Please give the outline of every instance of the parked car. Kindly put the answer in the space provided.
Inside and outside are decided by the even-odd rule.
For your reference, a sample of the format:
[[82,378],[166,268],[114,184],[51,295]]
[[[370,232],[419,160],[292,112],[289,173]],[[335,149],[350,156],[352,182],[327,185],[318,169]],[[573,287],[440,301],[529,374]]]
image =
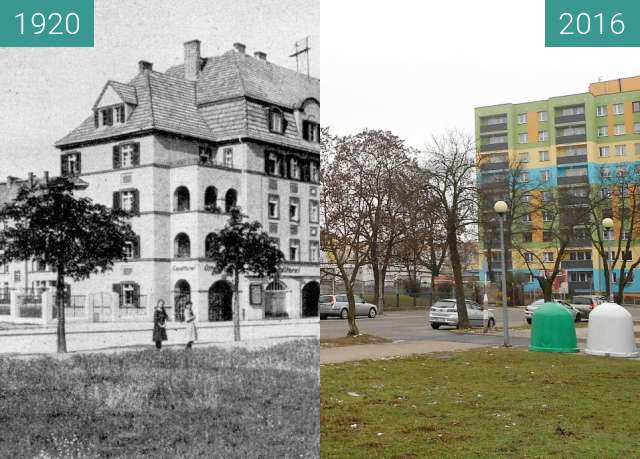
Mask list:
[[599,305],[608,301],[606,297],[594,295],[575,295],[571,301],[571,305],[577,310],[580,315],[580,319],[588,319],[590,312],[594,309]]
[[[437,329],[443,325],[458,326],[458,317],[456,299],[441,299],[432,305],[429,312],[429,321],[432,328]],[[477,303],[470,300],[466,300],[467,313],[471,326],[483,326],[483,311],[481,306]],[[495,327],[495,317],[492,311],[489,309],[489,327]]]
[[[545,303],[545,299],[540,299],[535,301],[529,305],[525,307],[524,315],[527,323],[531,325],[533,314],[541,305]],[[567,302],[563,300],[557,299],[551,300],[566,307],[571,313],[573,318],[575,322],[579,322],[582,316],[572,305]]]
[[[343,319],[348,319],[348,309],[349,305],[346,293],[340,295],[321,295],[319,303],[320,309],[320,318],[323,319],[329,317],[339,317]],[[374,319],[377,315],[377,306],[368,302],[360,295],[353,295],[356,303],[356,316],[367,316]]]

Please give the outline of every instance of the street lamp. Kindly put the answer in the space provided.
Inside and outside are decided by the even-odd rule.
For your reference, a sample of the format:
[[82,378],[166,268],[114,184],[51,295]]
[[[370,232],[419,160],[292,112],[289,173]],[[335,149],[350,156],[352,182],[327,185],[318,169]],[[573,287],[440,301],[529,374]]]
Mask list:
[[[613,284],[614,286],[613,271],[609,265],[609,290],[610,288],[609,297],[609,301],[613,303],[614,301]],[[602,220],[602,226],[607,230],[611,230],[614,225],[612,218],[607,217]]]
[[509,209],[507,203],[503,201],[497,201],[494,206],[494,210],[498,215],[500,232],[501,248],[502,278],[502,294],[504,341],[504,347],[511,347],[509,336],[507,303],[506,288],[506,250],[504,240],[504,228],[503,223],[506,217],[506,215]]

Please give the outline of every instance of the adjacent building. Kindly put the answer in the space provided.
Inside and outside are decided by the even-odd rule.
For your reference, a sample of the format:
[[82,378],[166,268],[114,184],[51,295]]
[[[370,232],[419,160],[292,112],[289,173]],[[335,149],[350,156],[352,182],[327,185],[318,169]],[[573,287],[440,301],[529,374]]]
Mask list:
[[[601,187],[603,192],[612,193],[606,188],[611,178],[637,173],[640,166],[640,76],[592,83],[587,92],[524,103],[511,103],[475,108],[476,135],[479,164],[479,185],[481,193],[496,200],[505,196],[508,175],[517,164],[518,182],[531,184],[536,190],[528,199],[544,200],[546,192],[559,192],[567,198],[566,205],[583,205],[593,188]],[[580,233],[579,227],[561,264],[563,272],[556,289],[568,293],[601,292],[605,290],[601,259],[592,245],[590,234]],[[547,217],[541,212],[534,212],[517,223],[522,226],[531,225],[532,231],[523,233],[525,247],[545,251],[539,255],[552,262],[558,251],[545,245]],[[514,250],[507,236],[507,268],[522,280],[525,290],[537,289],[538,285],[532,278],[520,253]],[[493,260],[487,260],[486,231],[481,231],[480,263],[481,279],[489,277],[489,267],[498,274],[501,269],[499,243],[494,245]],[[617,224],[614,232],[604,235],[605,239],[615,240],[633,233],[632,228],[622,228]],[[627,293],[640,295],[640,276],[636,276],[626,289]],[[627,257],[637,259],[640,255],[639,241],[632,241],[633,250]],[[490,208],[482,208],[482,212],[491,212]]]
[[[181,320],[184,302],[191,299],[200,320],[227,321],[232,319],[232,283],[207,258],[206,236],[224,227],[230,209],[236,205],[252,220],[259,220],[286,256],[286,263],[277,279],[263,279],[249,276],[240,280],[240,320],[249,320],[316,315],[319,290],[319,80],[272,63],[262,51],[249,56],[244,45],[236,42],[231,50],[214,57],[201,57],[201,44],[197,39],[184,44],[184,63],[159,73],[150,62],[140,61],[134,77],[128,82],[107,81],[83,121],[55,144],[60,152],[60,175],[81,178],[89,187],[78,193],[103,204],[139,212],[131,222],[138,241],[129,248],[129,261],[117,264],[111,272],[69,285],[72,294],[98,303],[106,294],[117,293],[118,317],[146,316],[160,298],[166,301],[175,320]],[[56,275],[26,262],[0,268],[0,285],[12,288],[52,286]],[[15,190],[21,180],[10,178],[0,189]]]

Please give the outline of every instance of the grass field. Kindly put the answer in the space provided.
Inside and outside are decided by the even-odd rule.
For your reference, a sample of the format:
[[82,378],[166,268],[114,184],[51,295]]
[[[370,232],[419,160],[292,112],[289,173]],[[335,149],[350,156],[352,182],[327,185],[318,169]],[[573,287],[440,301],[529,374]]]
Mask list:
[[115,354],[86,354],[64,359],[44,358],[36,360],[0,359],[0,458],[39,457],[43,458],[142,457],[164,458],[219,457],[317,457],[319,449],[319,357],[317,340],[297,340],[258,350],[207,348],[194,349],[187,359],[184,350],[161,349]]
[[353,458],[532,457],[595,458],[638,457],[640,449],[640,392],[637,387],[640,376],[640,361],[530,352],[520,349],[491,348],[452,354],[323,366],[321,370],[321,452],[323,458]]

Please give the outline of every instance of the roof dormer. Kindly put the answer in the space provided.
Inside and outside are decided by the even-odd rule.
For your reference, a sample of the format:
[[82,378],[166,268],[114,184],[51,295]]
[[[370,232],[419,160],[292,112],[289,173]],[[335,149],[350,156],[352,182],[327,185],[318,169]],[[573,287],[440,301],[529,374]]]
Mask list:
[[129,85],[112,81],[108,81],[104,87],[93,108],[94,114],[94,124],[96,128],[124,124],[133,109],[137,104],[137,99],[136,90],[134,86]]

